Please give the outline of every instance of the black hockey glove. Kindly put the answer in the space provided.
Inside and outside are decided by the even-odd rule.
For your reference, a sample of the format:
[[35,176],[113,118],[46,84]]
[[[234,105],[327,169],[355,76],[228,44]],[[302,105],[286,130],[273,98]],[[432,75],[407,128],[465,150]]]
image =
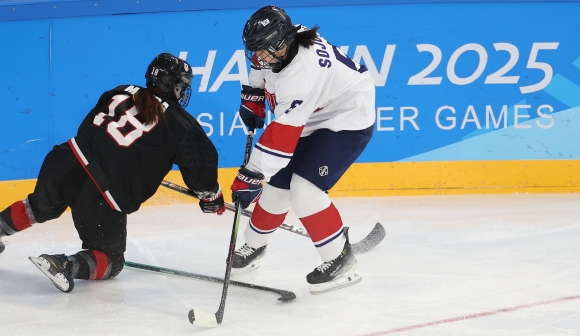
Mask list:
[[220,187],[217,192],[213,193],[201,192],[203,193],[195,193],[200,197],[199,205],[201,209],[204,213],[217,213],[218,215],[222,215],[226,209],[221,187]]
[[251,129],[254,127],[260,129],[264,127],[265,111],[265,93],[264,89],[256,88],[246,85],[242,85],[241,98],[241,104],[239,113],[245,125]]
[[238,172],[236,177],[231,187],[232,193],[232,199],[235,203],[239,199],[243,209],[247,208],[252,203],[257,201],[261,195],[262,191],[262,183],[264,179],[263,174],[252,172],[242,166]]

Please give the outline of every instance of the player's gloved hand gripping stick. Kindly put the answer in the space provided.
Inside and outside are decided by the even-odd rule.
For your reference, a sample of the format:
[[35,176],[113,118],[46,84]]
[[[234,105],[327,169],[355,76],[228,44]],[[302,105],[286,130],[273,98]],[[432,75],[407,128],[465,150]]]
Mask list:
[[[373,229],[361,240],[355,243],[351,243],[351,247],[354,253],[358,254],[367,252],[377,246],[384,238],[386,234],[385,228],[383,227],[381,223],[376,223]],[[165,180],[160,183],[163,186],[191,197],[197,198],[194,192],[184,187]],[[281,223],[280,228],[300,235],[304,237],[310,238],[309,234],[303,228],[285,223]],[[226,202],[225,205],[226,209],[235,212],[236,210],[236,205]],[[245,209],[242,210],[242,215],[248,217],[252,217],[252,211]]]
[[226,209],[222,192],[221,187],[219,187],[217,192],[213,193],[205,193],[203,194],[195,193],[200,200],[199,205],[201,209],[204,213],[215,213],[221,216],[225,211]]
[[[203,311],[191,309],[188,315],[189,321],[193,324],[205,327],[216,327],[220,325],[223,319],[228,288],[231,271],[232,261],[235,250],[237,235],[242,208],[242,203],[240,198],[235,203],[236,207],[234,219],[228,254],[226,262],[226,270],[224,278],[224,282],[220,304],[217,312],[213,314],[204,312]],[[255,127],[255,123],[251,123],[250,129],[247,138],[244,159],[244,166],[248,163],[252,146]]]
[[232,199],[235,203],[239,201],[241,203],[242,209],[246,209],[250,204],[256,202],[260,197],[262,193],[264,176],[262,174],[253,172],[242,166],[238,172],[234,181],[231,187],[232,191]]
[[240,116],[245,125],[251,129],[256,128],[260,129],[264,127],[265,111],[265,90],[260,88],[256,88],[246,85],[242,85],[241,98],[241,103],[239,111]]

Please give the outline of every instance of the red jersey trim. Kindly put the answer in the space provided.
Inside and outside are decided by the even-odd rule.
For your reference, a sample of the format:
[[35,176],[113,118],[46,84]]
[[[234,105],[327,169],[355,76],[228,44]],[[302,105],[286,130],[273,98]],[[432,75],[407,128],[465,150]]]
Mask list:
[[79,162],[83,167],[86,172],[97,187],[100,192],[103,196],[106,201],[112,209],[122,212],[120,208],[108,190],[103,191],[99,185],[86,167],[89,163],[85,157],[76,143],[75,139],[71,138],[68,142],[71,149]]
[[268,125],[268,126],[258,142],[262,146],[271,150],[278,151],[284,153],[292,154],[294,151],[304,128],[304,126],[299,127],[280,124],[275,121]]

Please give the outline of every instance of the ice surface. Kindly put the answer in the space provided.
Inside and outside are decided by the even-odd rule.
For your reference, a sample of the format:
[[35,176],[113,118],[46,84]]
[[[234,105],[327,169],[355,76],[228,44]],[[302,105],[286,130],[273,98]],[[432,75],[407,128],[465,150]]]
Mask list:
[[[258,270],[231,279],[293,291],[298,296],[294,303],[280,303],[277,294],[230,286],[223,323],[217,328],[207,329],[191,325],[187,316],[191,307],[212,313],[219,307],[222,284],[125,268],[116,279],[104,281],[75,280],[75,290],[69,294],[61,293],[27,258],[31,255],[64,253],[71,254],[80,249],[80,243],[68,212],[59,219],[35,226],[19,234],[6,238],[9,244],[0,256],[0,335],[236,335],[474,335],[580,335],[580,195],[576,194],[426,196],[334,199],[354,242],[362,238],[380,221],[388,232],[383,242],[373,250],[357,256],[363,280],[357,285],[322,295],[310,295],[304,276],[321,263],[309,239],[280,229],[270,242],[267,254]],[[126,260],[196,273],[223,277],[233,218],[231,211],[222,216],[204,214],[193,204],[145,207],[129,217]],[[300,226],[299,222],[291,212],[285,222]],[[238,243],[242,242],[247,219],[243,218]]]

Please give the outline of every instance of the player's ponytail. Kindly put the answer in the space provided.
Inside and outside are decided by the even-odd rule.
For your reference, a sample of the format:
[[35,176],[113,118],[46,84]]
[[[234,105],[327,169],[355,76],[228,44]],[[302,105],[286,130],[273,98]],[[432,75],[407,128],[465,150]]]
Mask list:
[[314,45],[315,41],[319,36],[318,31],[320,27],[316,25],[311,29],[297,32],[295,37],[295,41],[305,48],[309,48],[310,46]]
[[163,92],[154,87],[147,87],[139,90],[133,95],[133,99],[135,103],[135,106],[141,117],[140,118],[144,125],[150,125],[156,122],[160,122],[165,120],[165,115],[164,113],[165,109],[161,103],[157,98],[153,92],[157,90],[159,95],[163,95]]

